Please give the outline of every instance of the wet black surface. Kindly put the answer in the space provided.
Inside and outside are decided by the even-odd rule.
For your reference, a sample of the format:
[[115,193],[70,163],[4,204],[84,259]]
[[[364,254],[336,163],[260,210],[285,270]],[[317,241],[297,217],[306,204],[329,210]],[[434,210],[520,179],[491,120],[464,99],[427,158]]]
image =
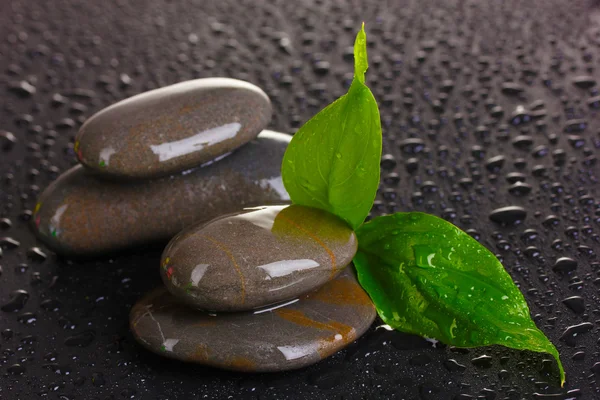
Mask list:
[[[122,399],[221,399],[372,398],[443,399],[600,398],[600,260],[600,206],[599,197],[600,101],[597,66],[600,55],[600,2],[591,0],[455,1],[175,1],[0,1],[0,324],[0,399]],[[59,258],[36,241],[26,225],[38,195],[58,174],[74,164],[73,136],[85,117],[117,100],[145,90],[196,77],[225,76],[248,80],[262,87],[274,100],[273,130],[292,131],[345,90],[352,76],[351,44],[362,19],[366,22],[371,67],[366,78],[380,103],[384,136],[381,191],[372,211],[377,214],[402,210],[421,210],[445,217],[470,233],[498,255],[527,298],[535,322],[559,348],[568,375],[564,390],[559,387],[557,370],[549,356],[495,347],[465,350],[432,345],[421,338],[374,329],[350,348],[315,366],[296,372],[261,375],[232,374],[165,360],[140,348],[127,330],[127,315],[133,303],[146,291],[159,284],[159,247],[106,259],[82,262]]]

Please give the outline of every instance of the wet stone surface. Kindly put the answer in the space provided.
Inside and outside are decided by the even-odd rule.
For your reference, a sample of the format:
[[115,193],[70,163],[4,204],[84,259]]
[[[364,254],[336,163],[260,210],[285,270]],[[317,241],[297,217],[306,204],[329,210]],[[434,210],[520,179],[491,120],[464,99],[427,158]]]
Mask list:
[[31,225],[37,236],[53,250],[62,254],[74,256],[86,256],[106,254],[125,248],[156,242],[166,242],[184,228],[246,207],[285,201],[290,199],[281,182],[280,164],[291,136],[267,130],[254,140],[223,159],[209,165],[168,177],[148,181],[130,182],[117,182],[100,179],[89,173],[81,166],[74,167],[60,177],[44,191],[34,209]]
[[114,104],[89,118],[76,135],[74,149],[80,162],[103,175],[119,178],[149,178],[181,172],[210,161],[232,151],[256,137],[267,125],[271,117],[271,104],[266,94],[259,88],[247,82],[225,78],[208,78],[188,81],[143,93]]
[[136,339],[141,345],[160,355],[184,361],[198,363],[230,370],[250,372],[265,372],[295,369],[315,363],[333,354],[358,338],[367,330],[375,318],[376,312],[368,296],[360,286],[350,269],[346,269],[337,277],[317,290],[303,296],[287,305],[247,312],[210,314],[195,310],[181,303],[164,288],[157,288],[140,300],[131,310],[130,325]]
[[[14,291],[24,290],[30,296],[20,311],[0,311],[0,399],[189,399],[193,398],[270,400],[323,399],[470,399],[600,398],[599,360],[600,217],[599,213],[600,101],[600,12],[596,0],[418,1],[293,1],[211,0],[149,1],[0,0],[0,132],[0,158],[0,307],[11,302]],[[127,322],[130,309],[145,293],[162,284],[159,269],[162,245],[83,261],[58,256],[29,230],[38,197],[56,178],[78,162],[74,149],[76,132],[95,112],[137,94],[196,78],[227,77],[247,81],[261,88],[271,99],[273,111],[269,129],[292,133],[317,112],[346,91],[352,77],[352,43],[361,21],[365,21],[369,44],[369,69],[365,78],[380,106],[383,137],[382,181],[371,215],[416,210],[446,217],[496,253],[528,301],[532,317],[561,353],[568,377],[564,388],[559,387],[554,362],[546,355],[496,347],[457,349],[412,336],[377,328],[379,320],[354,344],[314,365],[287,373],[240,374],[167,359],[143,350],[133,338]],[[520,223],[491,221],[489,217],[494,210],[510,206],[524,207],[528,215]],[[38,246],[47,256],[44,262],[29,261],[27,251]],[[489,368],[480,368],[470,361],[484,355],[492,357]],[[176,201],[166,188],[162,205]],[[514,194],[517,181],[532,188]],[[412,365],[428,356],[432,361],[425,365]],[[153,225],[151,217],[140,223]]]
[[233,215],[220,218],[187,230],[176,236],[165,249],[161,263],[161,276],[168,290],[174,295],[190,305],[200,309],[214,311],[236,311],[249,310],[288,300],[315,289],[333,278],[350,263],[357,250],[357,237],[344,221],[322,210],[295,205],[254,207]]

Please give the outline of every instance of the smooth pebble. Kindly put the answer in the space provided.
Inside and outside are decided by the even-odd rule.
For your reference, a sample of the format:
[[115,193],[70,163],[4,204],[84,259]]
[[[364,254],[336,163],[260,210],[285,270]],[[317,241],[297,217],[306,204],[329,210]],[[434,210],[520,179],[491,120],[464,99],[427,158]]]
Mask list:
[[247,82],[226,78],[209,78],[187,81],[142,93],[109,106],[89,118],[76,135],[75,150],[79,161],[87,167],[104,175],[122,178],[151,178],[183,171],[214,159],[235,149],[253,139],[265,128],[271,118],[272,108],[269,98],[260,88]]
[[40,197],[34,211],[32,226],[37,236],[53,250],[63,254],[84,256],[101,254],[148,243],[169,240],[183,229],[197,223],[208,221],[224,214],[235,212],[245,207],[267,204],[280,204],[290,200],[281,180],[280,168],[282,157],[292,136],[265,130],[257,138],[220,161],[172,176],[149,181],[131,182],[116,182],[99,179],[80,166],[76,166],[63,174],[46,189]]
[[317,290],[281,306],[262,310],[235,313],[209,314],[192,308],[182,303],[163,287],[156,289],[145,296],[132,308],[130,315],[130,327],[136,340],[147,349],[162,356],[236,371],[255,372],[283,371],[304,367],[319,361],[337,352],[362,335],[375,319],[376,311],[369,297],[359,285],[349,267],[334,279]]
[[176,236],[164,251],[161,264],[161,276],[168,290],[178,298],[196,308],[213,311],[240,311],[254,309],[293,298],[316,288],[333,278],[350,263],[357,250],[357,238],[351,228],[341,219],[323,210],[297,205],[282,205],[249,208],[233,215],[225,216],[189,229]]

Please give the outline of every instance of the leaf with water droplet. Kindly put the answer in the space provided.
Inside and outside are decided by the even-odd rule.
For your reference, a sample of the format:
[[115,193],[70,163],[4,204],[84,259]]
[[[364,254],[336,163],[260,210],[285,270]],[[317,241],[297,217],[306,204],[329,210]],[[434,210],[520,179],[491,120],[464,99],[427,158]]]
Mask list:
[[381,156],[382,139],[379,110],[376,102],[371,92],[364,82],[367,68],[366,36],[363,23],[362,29],[357,35],[354,47],[355,61],[355,73],[353,81],[347,93],[321,111],[300,128],[293,138],[286,151],[282,165],[282,176],[285,187],[293,203],[323,209],[332,213],[343,219],[355,229],[362,224],[370,211],[379,183],[379,164]]
[[414,212],[395,214],[376,218],[366,223],[357,230],[359,249],[354,261],[360,283],[371,297],[383,321],[398,330],[440,340],[447,344],[459,347],[475,347],[495,344],[517,349],[548,353],[556,359],[560,371],[561,385],[565,383],[565,376],[557,349],[537,327],[531,318],[527,304],[522,294],[497,258],[476,240],[447,221],[428,214]]

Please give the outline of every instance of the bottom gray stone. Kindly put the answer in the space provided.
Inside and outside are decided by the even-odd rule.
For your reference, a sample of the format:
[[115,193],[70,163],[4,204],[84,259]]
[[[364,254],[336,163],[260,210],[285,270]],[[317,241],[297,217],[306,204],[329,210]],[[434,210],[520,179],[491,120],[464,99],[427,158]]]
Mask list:
[[350,267],[346,268],[340,275],[317,290],[279,306],[247,312],[210,314],[190,308],[179,301],[163,287],[154,290],[145,296],[131,309],[130,326],[136,340],[149,350],[166,357],[237,371],[256,372],[280,371],[301,368],[322,360],[340,350],[363,334],[375,319],[376,311],[369,297],[359,285]]

